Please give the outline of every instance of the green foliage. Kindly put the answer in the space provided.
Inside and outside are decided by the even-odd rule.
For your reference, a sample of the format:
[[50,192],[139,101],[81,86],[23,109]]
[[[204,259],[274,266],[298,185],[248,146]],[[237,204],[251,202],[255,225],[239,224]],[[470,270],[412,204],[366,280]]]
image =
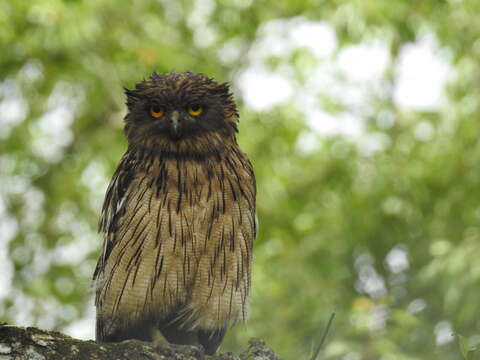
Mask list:
[[[239,141],[252,160],[257,176],[260,231],[255,248],[251,320],[229,332],[224,348],[234,351],[251,336],[263,338],[285,359],[301,359],[312,353],[331,312],[337,313],[320,359],[472,359],[480,338],[477,295],[480,284],[480,171],[480,145],[477,140],[480,129],[480,61],[480,4],[479,0],[379,1],[321,1],[317,0],[243,1],[115,1],[43,0],[32,2],[14,0],[0,3],[0,287],[0,321],[72,331],[71,324],[93,326],[92,313],[90,281],[102,241],[95,230],[105,189],[126,144],[121,129],[125,110],[122,86],[130,87],[153,71],[190,70],[234,83],[241,114]],[[388,52],[389,61],[377,84],[359,83],[367,94],[361,106],[350,106],[351,94],[326,85],[312,97],[314,105],[341,121],[340,114],[350,111],[364,126],[361,136],[317,134],[307,120],[310,110],[297,101],[313,87],[312,73],[351,45],[381,42]],[[429,109],[404,108],[395,102],[396,71],[404,46],[428,36],[438,41],[438,55],[453,69],[443,105]],[[239,79],[245,70],[260,63],[267,70],[287,77],[294,87],[295,96],[264,110],[252,108]],[[317,57],[310,48],[294,44],[288,51],[265,53],[261,41],[278,46],[297,22],[321,22],[332,25],[339,45],[331,55]],[[278,38],[264,37],[276,21]],[[353,85],[341,74],[333,74],[335,82]],[[451,332],[466,334],[458,337],[460,347],[452,338]],[[367,147],[372,141],[377,145],[373,151]]]
[[469,344],[468,339],[467,339],[463,336],[459,334],[457,334],[457,336],[462,355],[464,359],[465,360],[471,360],[475,359],[475,354],[477,349],[474,346],[473,348],[469,346]]

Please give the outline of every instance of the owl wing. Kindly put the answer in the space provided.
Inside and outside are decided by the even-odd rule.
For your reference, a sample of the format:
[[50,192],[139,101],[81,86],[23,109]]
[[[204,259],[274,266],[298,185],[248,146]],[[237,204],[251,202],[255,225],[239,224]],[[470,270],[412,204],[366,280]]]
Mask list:
[[92,279],[97,279],[107,260],[115,244],[115,235],[119,219],[124,215],[129,194],[128,190],[134,178],[134,161],[127,156],[127,153],[122,159],[113,176],[108,187],[103,205],[102,212],[99,224],[99,232],[104,233],[104,239],[102,255],[98,262]]

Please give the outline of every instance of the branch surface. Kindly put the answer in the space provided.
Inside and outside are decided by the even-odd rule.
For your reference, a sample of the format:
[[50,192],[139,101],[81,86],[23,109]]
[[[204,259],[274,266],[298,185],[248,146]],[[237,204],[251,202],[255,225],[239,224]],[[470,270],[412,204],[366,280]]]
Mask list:
[[132,360],[241,360],[279,360],[272,350],[267,347],[264,341],[257,339],[251,339],[246,350],[238,356],[232,353],[225,353],[212,356],[205,355],[202,349],[192,346],[170,345],[154,348],[151,343],[134,340],[130,340],[119,343],[98,343],[92,340],[86,341],[76,339],[55,331],[47,331],[32,327],[24,328],[0,323],[0,360],[18,360],[22,359],[43,360]]

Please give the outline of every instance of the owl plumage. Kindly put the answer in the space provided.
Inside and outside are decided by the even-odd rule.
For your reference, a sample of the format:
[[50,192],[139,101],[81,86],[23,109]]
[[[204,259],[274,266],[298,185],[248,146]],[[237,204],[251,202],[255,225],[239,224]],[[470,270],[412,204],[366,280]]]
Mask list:
[[128,149],[117,168],[107,190],[100,222],[100,230],[104,235],[103,250],[94,274],[97,313],[96,336],[98,341],[120,341],[133,338],[149,341],[159,332],[169,343],[202,345],[208,354],[216,353],[228,327],[247,317],[251,272],[252,244],[256,234],[255,207],[256,190],[253,169],[247,157],[240,149],[236,140],[238,117],[235,103],[227,85],[218,83],[203,75],[188,72],[159,75],[155,73],[132,90],[126,90],[128,113],[125,118],[125,131],[128,141]]

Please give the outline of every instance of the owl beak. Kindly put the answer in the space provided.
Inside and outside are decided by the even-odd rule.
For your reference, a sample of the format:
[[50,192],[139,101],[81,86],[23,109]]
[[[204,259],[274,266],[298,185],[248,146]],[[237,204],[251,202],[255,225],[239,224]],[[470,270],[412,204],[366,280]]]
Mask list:
[[170,131],[171,135],[174,139],[178,139],[179,138],[181,134],[180,121],[180,115],[178,111],[174,111],[171,113],[170,120]]

